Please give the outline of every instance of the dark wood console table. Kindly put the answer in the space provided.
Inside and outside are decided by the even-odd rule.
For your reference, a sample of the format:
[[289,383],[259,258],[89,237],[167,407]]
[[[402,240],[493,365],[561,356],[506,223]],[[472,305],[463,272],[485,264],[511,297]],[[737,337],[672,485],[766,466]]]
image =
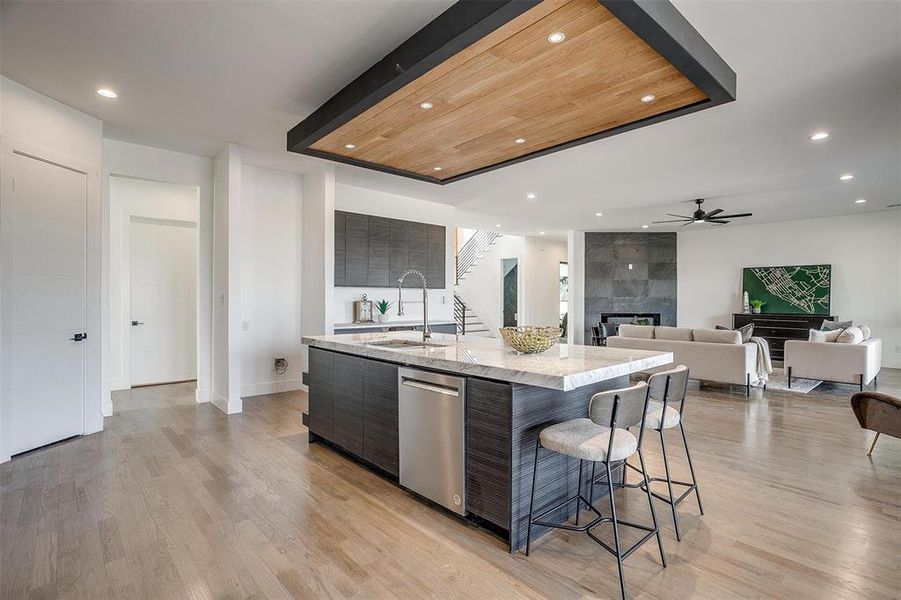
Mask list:
[[808,340],[810,329],[820,329],[824,320],[836,321],[838,317],[827,315],[812,315],[763,313],[757,314],[733,313],[733,330],[748,324],[754,324],[754,336],[763,338],[768,342],[772,360],[784,361],[784,344],[786,340]]

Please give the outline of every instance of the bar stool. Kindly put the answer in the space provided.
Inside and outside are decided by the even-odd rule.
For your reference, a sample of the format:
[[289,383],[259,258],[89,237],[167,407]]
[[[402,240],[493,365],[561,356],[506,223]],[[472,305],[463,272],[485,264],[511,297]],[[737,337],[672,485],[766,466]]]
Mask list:
[[[665,478],[644,476],[647,482],[667,482],[668,498],[651,490],[652,495],[670,505],[672,511],[677,542],[681,540],[676,507],[694,491],[698,503],[700,514],[704,514],[694,470],[690,455],[684,428],[684,416],[685,400],[690,370],[682,364],[673,369],[652,374],[648,381],[648,391],[649,399],[645,426],[649,429],[655,430],[659,433],[665,472]],[[690,472],[691,482],[676,481],[671,478],[664,439],[664,431],[679,426]],[[678,498],[674,498],[673,485],[683,486],[687,489]],[[633,465],[628,466],[638,471]],[[643,464],[640,471],[644,471]]]
[[[536,445],[527,534],[526,557],[530,554],[532,524],[548,527],[586,532],[589,537],[616,557],[622,598],[627,598],[623,572],[623,560],[655,535],[662,563],[666,568],[666,561],[649,485],[646,479],[644,487],[652,520],[652,526],[628,522],[617,518],[612,470],[624,467],[628,458],[637,454],[643,471],[644,464],[641,448],[648,405],[648,385],[642,382],[628,388],[600,392],[592,396],[588,408],[589,418],[579,418],[549,426],[540,432]],[[577,494],[535,515],[535,494],[541,448],[560,454],[579,459],[579,477]],[[593,505],[594,484],[596,477],[595,466],[602,464],[606,474],[611,516],[605,518]],[[577,502],[575,525],[545,521],[540,519],[573,501]],[[623,525],[648,532],[627,550],[622,550],[618,528]],[[612,524],[615,548],[612,548],[593,533],[593,529],[607,522]],[[588,500],[582,494],[582,473],[584,460],[592,461],[591,483]],[[582,503],[596,516],[588,523],[579,527],[579,510]],[[637,437],[629,430],[632,426],[639,428]]]

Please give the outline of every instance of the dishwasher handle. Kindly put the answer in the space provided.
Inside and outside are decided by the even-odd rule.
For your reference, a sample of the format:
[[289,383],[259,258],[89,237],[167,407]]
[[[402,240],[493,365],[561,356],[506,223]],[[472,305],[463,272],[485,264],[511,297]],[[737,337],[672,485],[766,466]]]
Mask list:
[[440,384],[427,382],[404,376],[402,376],[401,384],[405,386],[450,396],[459,397],[460,395],[460,390],[455,387],[442,385]]

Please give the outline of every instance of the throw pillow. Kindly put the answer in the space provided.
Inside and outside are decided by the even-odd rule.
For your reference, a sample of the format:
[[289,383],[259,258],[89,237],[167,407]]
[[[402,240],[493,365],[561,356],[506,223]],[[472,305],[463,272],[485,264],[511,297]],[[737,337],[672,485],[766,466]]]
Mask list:
[[858,327],[851,326],[841,331],[840,335],[834,340],[838,343],[857,344],[861,343],[864,339],[864,335],[861,329]]
[[622,337],[644,339],[654,339],[654,334],[655,328],[652,326],[644,326],[624,324],[619,327],[619,335]]
[[694,342],[718,343],[735,344],[741,344],[741,335],[740,331],[707,329],[693,329]]
[[872,334],[871,330],[868,326],[864,325],[860,325],[859,327],[861,330],[864,336],[864,341],[870,339]]
[[824,320],[820,328],[821,331],[825,331],[842,330],[847,328],[853,325],[853,321],[832,321]]
[[809,342],[835,342],[839,335],[841,334],[842,330],[826,331],[811,329],[809,331]]
[[[750,323],[746,325],[735,330],[741,332],[741,342],[745,343],[749,342],[753,334],[754,323]],[[730,328],[718,325],[716,327],[717,330],[731,330]]]

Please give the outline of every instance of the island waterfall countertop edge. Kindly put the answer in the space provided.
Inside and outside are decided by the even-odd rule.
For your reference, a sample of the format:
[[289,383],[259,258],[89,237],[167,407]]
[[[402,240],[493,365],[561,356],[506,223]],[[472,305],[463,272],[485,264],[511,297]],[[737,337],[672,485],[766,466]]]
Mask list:
[[672,363],[673,353],[577,345],[559,344],[540,354],[521,354],[504,345],[502,340],[494,338],[457,336],[450,334],[433,334],[429,346],[397,349],[369,345],[373,342],[395,339],[414,341],[422,341],[422,332],[403,332],[350,334],[322,336],[304,336],[301,341],[308,346],[396,363],[483,378],[567,391],[591,384]]

